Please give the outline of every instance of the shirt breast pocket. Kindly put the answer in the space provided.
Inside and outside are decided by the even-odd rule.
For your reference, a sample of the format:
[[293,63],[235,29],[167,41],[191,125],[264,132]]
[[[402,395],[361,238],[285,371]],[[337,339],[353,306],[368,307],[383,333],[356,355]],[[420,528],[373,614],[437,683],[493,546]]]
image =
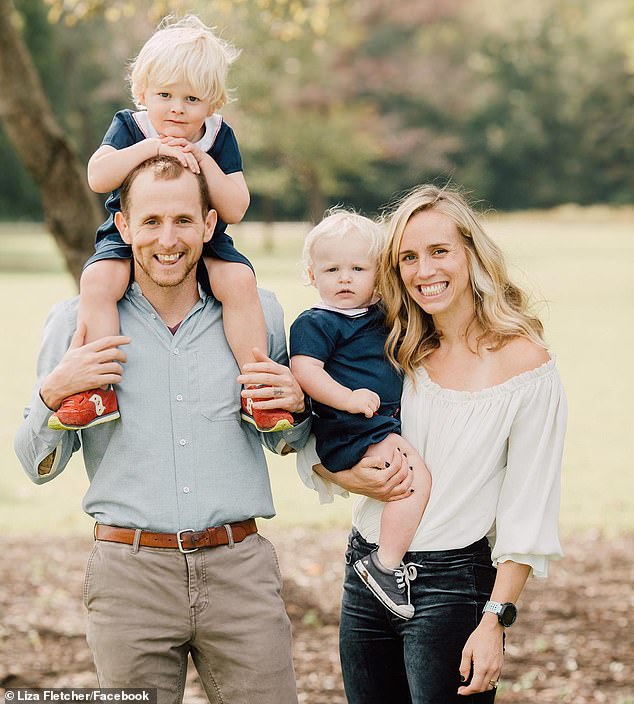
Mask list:
[[206,351],[197,353],[197,369],[200,411],[202,416],[213,422],[217,421],[238,420],[240,416],[240,394],[241,388],[236,379],[239,373],[239,369],[233,358],[223,354],[216,354]]

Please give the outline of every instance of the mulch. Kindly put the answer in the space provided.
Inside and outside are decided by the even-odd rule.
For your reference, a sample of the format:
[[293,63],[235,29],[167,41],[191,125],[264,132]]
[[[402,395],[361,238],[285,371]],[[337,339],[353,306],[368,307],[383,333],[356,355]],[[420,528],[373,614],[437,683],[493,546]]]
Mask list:
[[[508,633],[506,662],[497,701],[506,704],[634,704],[634,571],[632,535],[607,540],[599,535],[574,536],[565,541],[566,559],[551,566],[551,575],[547,581],[531,580],[522,596],[518,621]],[[0,570],[0,694],[8,687],[92,687],[97,685],[91,657],[84,638],[85,616],[81,601],[84,565],[90,548],[90,539],[65,538],[54,541],[12,536],[5,540]],[[285,597],[294,632],[295,663],[300,701],[305,704],[345,704],[338,661],[337,630],[346,532],[342,529],[317,531],[301,527],[282,531],[263,522],[262,531],[276,544],[285,581]],[[203,704],[206,700],[192,670],[185,697],[185,704]]]

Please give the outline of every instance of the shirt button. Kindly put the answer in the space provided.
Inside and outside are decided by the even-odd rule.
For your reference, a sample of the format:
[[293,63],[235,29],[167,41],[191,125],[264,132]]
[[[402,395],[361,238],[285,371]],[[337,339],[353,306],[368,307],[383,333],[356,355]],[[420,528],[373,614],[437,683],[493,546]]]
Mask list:
[[173,353],[174,355],[178,355],[179,354],[179,350],[178,348],[174,348]]
[[184,439],[180,439],[179,443],[182,447],[183,446],[186,444],[186,440]]
[[183,492],[187,494],[190,493],[190,488],[188,487],[184,487],[183,490]]
[[176,400],[178,401],[182,401],[183,400],[183,396],[181,394],[177,394],[176,396]]
[[151,316],[152,319],[156,319],[157,317],[155,313],[152,313]]

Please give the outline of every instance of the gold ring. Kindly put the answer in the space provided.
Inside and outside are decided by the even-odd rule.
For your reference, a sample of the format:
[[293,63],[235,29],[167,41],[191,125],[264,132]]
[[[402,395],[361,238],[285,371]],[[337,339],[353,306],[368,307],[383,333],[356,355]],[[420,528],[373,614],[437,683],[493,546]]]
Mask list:
[[495,689],[497,688],[499,684],[499,680],[490,680],[489,682],[489,686],[493,689]]

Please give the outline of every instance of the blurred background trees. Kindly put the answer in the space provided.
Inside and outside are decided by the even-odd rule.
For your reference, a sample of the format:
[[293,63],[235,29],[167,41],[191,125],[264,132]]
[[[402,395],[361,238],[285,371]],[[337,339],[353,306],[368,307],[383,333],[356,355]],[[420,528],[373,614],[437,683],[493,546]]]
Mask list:
[[[530,3],[510,3],[505,0],[401,0],[389,3],[378,0],[214,0],[183,3],[179,0],[13,0],[12,24],[28,48],[56,118],[82,164],[97,147],[115,109],[132,105],[124,78],[127,64],[164,14],[194,10],[243,51],[229,78],[236,98],[223,112],[238,134],[253,200],[247,219],[318,219],[327,206],[345,202],[373,213],[399,192],[421,182],[455,180],[495,207],[505,209],[545,207],[563,203],[630,203],[634,201],[634,3],[630,0],[535,0]],[[0,219],[41,219],[40,193],[6,137],[7,111],[1,111],[6,130],[0,134]],[[93,236],[91,223],[85,239],[90,248]]]

